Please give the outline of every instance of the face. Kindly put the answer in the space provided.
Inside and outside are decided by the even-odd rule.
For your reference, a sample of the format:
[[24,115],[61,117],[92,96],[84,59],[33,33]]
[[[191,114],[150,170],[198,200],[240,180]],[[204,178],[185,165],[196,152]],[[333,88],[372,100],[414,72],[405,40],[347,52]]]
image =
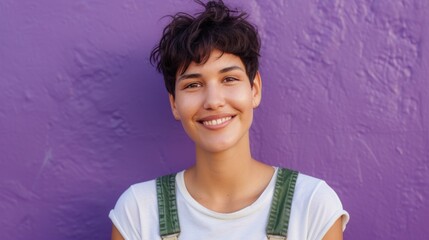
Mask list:
[[188,135],[194,142],[199,150],[210,152],[220,152],[248,143],[249,131],[253,117],[253,109],[259,105],[261,98],[261,81],[259,73],[257,73],[252,88],[249,79],[246,73],[245,68],[240,58],[232,54],[225,53],[215,50],[211,53],[207,62],[203,64],[199,64],[192,62],[183,74],[178,74],[176,78],[175,97],[170,95],[170,101],[173,114],[176,119],[181,121],[184,129]]

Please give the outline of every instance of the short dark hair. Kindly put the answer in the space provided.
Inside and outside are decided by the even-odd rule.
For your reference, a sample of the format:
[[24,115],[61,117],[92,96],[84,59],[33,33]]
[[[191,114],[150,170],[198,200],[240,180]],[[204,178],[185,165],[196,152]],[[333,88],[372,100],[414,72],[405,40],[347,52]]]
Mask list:
[[163,74],[166,88],[170,94],[175,95],[175,87],[176,75],[180,70],[183,74],[189,66],[191,62],[204,63],[207,61],[212,50],[216,49],[224,53],[228,53],[233,54],[239,57],[245,66],[246,73],[250,80],[251,86],[253,86],[253,80],[258,70],[259,66],[260,39],[256,27],[251,24],[247,21],[248,14],[242,11],[232,10],[225,6],[222,0],[210,1],[205,4],[198,0],[194,1],[204,7],[205,11],[199,13],[194,16],[181,12],[169,16],[173,20],[164,28],[163,33],[158,45],[153,49],[150,56],[150,60],[152,64],[156,64],[157,70]]

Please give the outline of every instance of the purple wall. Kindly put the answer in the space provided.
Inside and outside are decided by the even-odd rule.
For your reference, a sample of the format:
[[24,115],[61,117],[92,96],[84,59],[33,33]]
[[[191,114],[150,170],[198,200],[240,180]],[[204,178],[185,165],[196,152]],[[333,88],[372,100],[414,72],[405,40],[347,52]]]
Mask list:
[[[3,239],[42,239],[46,240],[105,239],[109,238],[111,225],[107,216],[119,195],[130,184],[182,169],[193,163],[193,146],[171,114],[161,77],[148,62],[148,56],[167,20],[160,18],[164,15],[197,8],[191,1],[99,0],[60,1],[56,0],[26,1],[2,0],[0,5],[0,231]],[[347,239],[424,239],[429,233],[425,220],[429,217],[428,199],[429,191],[429,2],[425,0],[371,0],[227,1],[250,12],[252,21],[259,26],[263,42],[261,71],[264,83],[262,104],[256,112],[252,135],[254,157],[270,164],[286,166],[325,179],[336,189],[352,218],[345,234]]]

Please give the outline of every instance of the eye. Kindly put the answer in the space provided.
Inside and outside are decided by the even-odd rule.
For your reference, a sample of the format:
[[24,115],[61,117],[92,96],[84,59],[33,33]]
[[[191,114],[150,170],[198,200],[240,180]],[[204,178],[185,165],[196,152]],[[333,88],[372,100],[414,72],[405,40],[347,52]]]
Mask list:
[[223,81],[227,83],[230,82],[238,81],[240,79],[233,77],[225,77]]
[[184,89],[188,89],[197,88],[202,86],[202,84],[197,82],[192,82],[194,83],[190,83],[186,85],[185,85]]

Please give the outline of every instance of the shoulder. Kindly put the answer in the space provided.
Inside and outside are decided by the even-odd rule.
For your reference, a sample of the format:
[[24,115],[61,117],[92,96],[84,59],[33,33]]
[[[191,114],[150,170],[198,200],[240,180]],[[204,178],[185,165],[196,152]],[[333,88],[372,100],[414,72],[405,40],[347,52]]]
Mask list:
[[150,202],[157,201],[157,180],[166,181],[170,181],[171,177],[173,177],[173,181],[175,181],[175,176],[181,172],[160,176],[158,178],[143,182],[137,183],[132,185],[126,190],[122,193],[118,200],[117,204],[120,203],[127,205],[137,201],[141,204],[141,203],[145,204]]
[[156,180],[151,180],[145,182],[137,183],[132,185],[126,190],[122,193],[117,202],[115,206],[115,210],[116,208],[117,207],[132,207],[137,204],[139,204],[142,202],[146,203],[151,202],[155,200],[156,202]]
[[343,209],[342,204],[336,192],[323,180],[310,176],[300,173],[298,176],[295,188],[294,200],[308,206],[311,213],[319,208],[332,208],[332,210],[339,209]]
[[348,213],[343,208],[343,206],[336,192],[323,180],[300,173],[297,179],[293,201],[293,206],[292,211],[295,218],[306,222],[309,233],[309,236],[314,236],[309,239],[321,239],[327,231],[338,218],[343,217],[343,230],[348,222],[349,217]]
[[295,191],[305,195],[305,196],[309,197],[320,190],[319,189],[320,187],[323,192],[323,188],[328,187],[329,187],[324,180],[310,176],[305,174],[299,173],[298,176],[296,183]]
[[131,185],[128,189],[123,192],[117,201],[114,208],[109,212],[109,217],[113,223],[125,239],[135,239],[140,238],[143,224],[144,221],[146,226],[148,223],[148,219],[152,219],[156,220],[157,214],[157,206],[156,183],[155,179],[148,181]]

